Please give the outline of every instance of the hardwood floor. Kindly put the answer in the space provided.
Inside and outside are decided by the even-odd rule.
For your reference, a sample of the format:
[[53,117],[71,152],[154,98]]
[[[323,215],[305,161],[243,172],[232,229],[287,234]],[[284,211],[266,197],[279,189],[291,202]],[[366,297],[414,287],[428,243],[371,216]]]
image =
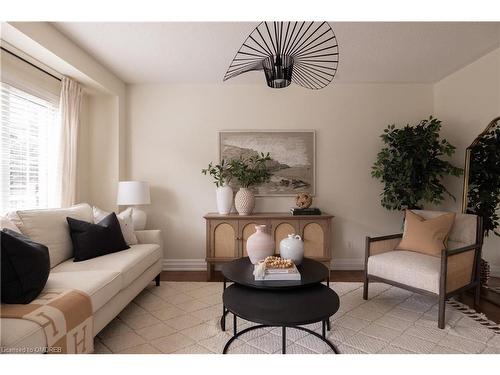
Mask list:
[[[481,293],[482,296],[479,305],[475,310],[484,314],[491,320],[500,324],[500,294],[495,293],[483,289]],[[206,271],[163,271],[161,275],[161,280],[166,281],[206,281]],[[335,282],[359,282],[363,281],[363,271],[332,271],[330,277],[330,281]],[[473,308],[473,296],[466,292],[459,300]],[[223,275],[218,271],[214,271],[212,281],[223,281]],[[492,286],[500,286],[500,278],[491,278],[489,284]]]

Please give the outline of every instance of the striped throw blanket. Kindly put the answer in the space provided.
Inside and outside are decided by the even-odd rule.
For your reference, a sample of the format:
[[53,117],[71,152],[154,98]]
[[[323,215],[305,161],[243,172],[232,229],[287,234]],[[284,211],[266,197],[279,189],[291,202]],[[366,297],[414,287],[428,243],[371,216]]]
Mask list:
[[3,318],[23,319],[33,321],[43,328],[46,336],[47,344],[46,353],[92,353],[94,349],[93,346],[93,321],[92,306],[90,298],[87,294],[77,290],[48,290],[42,292],[35,300],[28,304],[1,304],[0,315]]

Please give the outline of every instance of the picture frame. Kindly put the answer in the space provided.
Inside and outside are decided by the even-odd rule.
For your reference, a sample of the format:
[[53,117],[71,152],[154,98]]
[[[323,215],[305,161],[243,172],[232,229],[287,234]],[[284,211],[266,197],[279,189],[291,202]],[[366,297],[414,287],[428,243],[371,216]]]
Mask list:
[[270,153],[272,160],[269,164],[271,171],[271,181],[253,188],[255,195],[260,197],[277,196],[295,196],[299,193],[306,193],[316,196],[316,130],[263,130],[222,130],[218,132],[219,161],[223,159],[230,160],[236,158],[248,156],[257,152]]

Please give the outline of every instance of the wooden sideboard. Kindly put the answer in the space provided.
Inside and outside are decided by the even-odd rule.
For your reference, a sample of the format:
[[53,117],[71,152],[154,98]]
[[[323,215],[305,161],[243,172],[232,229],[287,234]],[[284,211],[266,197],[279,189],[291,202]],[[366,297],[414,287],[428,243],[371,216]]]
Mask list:
[[210,281],[215,264],[226,262],[242,257],[247,256],[246,247],[246,242],[249,236],[255,232],[255,225],[267,225],[267,230],[275,242],[275,252],[279,255],[279,245],[281,240],[293,233],[301,235],[304,241],[305,256],[321,262],[329,267],[331,259],[331,223],[333,216],[328,214],[300,216],[293,216],[288,213],[257,213],[245,216],[236,214],[222,215],[214,213],[210,213],[204,216],[206,223],[206,249],[207,277]]

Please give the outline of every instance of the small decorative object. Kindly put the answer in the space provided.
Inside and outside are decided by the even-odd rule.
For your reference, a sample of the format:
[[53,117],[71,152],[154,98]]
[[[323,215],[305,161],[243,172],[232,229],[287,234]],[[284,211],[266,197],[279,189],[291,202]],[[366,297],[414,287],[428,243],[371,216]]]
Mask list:
[[312,197],[310,194],[306,193],[298,193],[296,197],[296,205],[297,207],[302,209],[310,207],[312,203]]
[[265,259],[265,258],[274,254],[274,242],[270,235],[265,232],[266,225],[255,225],[256,232],[248,237],[246,245],[247,252],[249,257],[252,264],[257,264],[261,260]]
[[301,264],[304,254],[304,244],[300,235],[293,234],[289,234],[287,238],[281,240],[280,245],[280,255],[284,258],[289,259],[297,265]]
[[[118,186],[117,205],[121,206],[126,205],[147,205],[151,203],[149,185],[147,182],[139,181],[120,181]],[[132,207],[132,217],[134,228],[134,230],[144,230],[146,226],[147,216],[145,212],[137,207]]]
[[223,81],[251,71],[264,70],[267,85],[272,88],[285,88],[293,82],[308,89],[320,89],[326,87],[333,79],[336,73],[339,59],[339,51],[336,37],[328,22],[261,22],[251,33],[240,48],[230,65],[224,77]]
[[321,215],[321,213],[320,209],[316,208],[310,208],[312,207],[308,208],[292,208],[291,207],[290,212],[293,216],[308,215]]
[[292,260],[274,256],[270,256],[261,261],[255,265],[253,275],[254,273],[255,280],[270,281],[297,280],[301,280],[301,276],[300,273],[295,265]]
[[432,117],[423,121],[416,125],[407,125],[402,128],[397,128],[393,125],[389,125],[381,136],[385,145],[377,155],[377,159],[372,167],[372,176],[380,180],[384,184],[381,203],[384,208],[391,210],[398,210],[422,208],[424,203],[438,205],[443,199],[445,194],[453,198],[454,197],[443,184],[443,178],[449,175],[459,177],[462,173],[462,169],[453,165],[442,156],[449,158],[455,153],[455,147],[446,140],[440,138],[441,121]]
[[295,197],[297,193],[309,193],[312,197],[315,193],[315,130],[276,131],[268,130],[254,130],[252,131],[219,131],[219,160],[246,159],[251,156],[259,155],[264,150],[270,154],[271,158],[265,164],[270,175],[270,179],[254,186],[253,190],[256,196],[286,196]]
[[290,259],[286,259],[281,257],[273,256],[269,256],[264,259],[264,262],[267,268],[274,269],[272,268],[279,269],[289,268],[293,267],[294,262]]
[[266,165],[267,161],[271,160],[269,153],[265,154],[261,153],[244,158],[234,159],[228,163],[229,171],[232,177],[236,178],[241,187],[235,197],[235,205],[236,209],[240,215],[248,215],[252,213],[255,205],[255,197],[253,192],[249,188],[252,186],[260,184],[269,180],[270,174]]
[[226,215],[230,213],[232,207],[233,201],[233,192],[232,188],[228,184],[231,177],[228,170],[228,165],[223,158],[220,163],[221,164],[214,165],[211,161],[206,169],[202,169],[202,173],[206,175],[208,174],[213,177],[216,188],[217,209],[219,214]]

